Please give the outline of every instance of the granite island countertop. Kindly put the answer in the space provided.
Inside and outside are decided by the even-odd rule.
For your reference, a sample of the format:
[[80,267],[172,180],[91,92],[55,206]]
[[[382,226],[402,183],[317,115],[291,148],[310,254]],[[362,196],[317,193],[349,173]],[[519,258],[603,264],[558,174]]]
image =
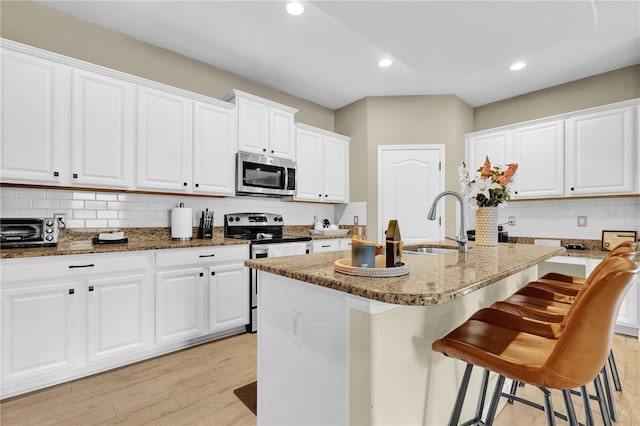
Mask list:
[[[246,266],[259,270],[374,300],[395,304],[420,306],[441,304],[457,299],[511,275],[529,268],[552,257],[564,255],[566,248],[524,244],[502,243],[495,247],[476,246],[471,242],[469,253],[454,252],[437,255],[404,254],[403,261],[409,266],[410,272],[407,276],[379,278],[352,276],[334,271],[333,262],[350,256],[350,252],[346,251],[295,256],[249,260],[245,261]],[[405,247],[424,246],[456,248],[448,242],[421,244],[409,244]]]

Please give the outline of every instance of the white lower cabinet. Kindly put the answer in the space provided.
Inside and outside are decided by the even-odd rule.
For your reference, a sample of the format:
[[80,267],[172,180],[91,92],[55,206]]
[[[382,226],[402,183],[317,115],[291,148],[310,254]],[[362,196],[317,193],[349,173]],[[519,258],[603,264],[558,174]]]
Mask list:
[[313,247],[312,253],[316,254],[317,253],[329,252],[340,251],[341,249],[340,239],[322,239],[318,240],[312,240],[312,249]]
[[65,372],[79,365],[80,346],[82,342],[80,331],[82,299],[79,289],[81,285],[77,280],[64,278],[41,285],[30,285],[2,290],[2,385],[56,372]]
[[204,273],[202,268],[189,268],[176,271],[160,272],[156,274],[156,345],[200,336],[204,333],[203,310],[203,282]]
[[1,349],[0,398],[5,398],[145,359],[238,331],[244,331],[244,325],[249,323],[249,293],[248,270],[243,263],[249,256],[249,245],[242,245],[176,249],[1,260],[2,280],[0,284],[1,314]]
[[156,344],[165,344],[208,334],[222,332],[246,325],[249,321],[249,289],[248,270],[243,263],[248,257],[248,245],[242,245],[170,250],[159,251],[156,259],[158,271],[156,275]]
[[152,313],[153,288],[152,277],[150,273],[142,273],[109,278],[88,280],[86,296],[87,304],[87,362],[93,362],[128,353],[147,349],[150,345],[153,332]]
[[208,315],[208,332],[211,333],[222,331],[235,327],[242,326],[248,323],[249,315],[249,292],[248,269],[241,263],[213,267],[209,268],[209,276],[207,285]]

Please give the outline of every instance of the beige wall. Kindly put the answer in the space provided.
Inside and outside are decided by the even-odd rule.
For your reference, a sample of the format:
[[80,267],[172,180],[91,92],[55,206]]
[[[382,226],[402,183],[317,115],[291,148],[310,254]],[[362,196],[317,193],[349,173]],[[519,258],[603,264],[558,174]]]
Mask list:
[[[336,132],[352,135],[350,154],[351,158],[351,192],[350,197],[352,201],[367,200],[367,224],[369,238],[374,239],[378,224],[377,211],[378,196],[377,177],[378,157],[378,145],[427,144],[445,144],[445,188],[459,191],[457,168],[464,158],[464,134],[472,129],[472,108],[455,96],[449,95],[437,96],[411,96],[369,97],[336,111]],[[446,216],[446,234],[455,234],[455,201],[447,199]]]
[[5,38],[152,80],[215,98],[220,98],[234,87],[299,109],[294,120],[329,130],[334,131],[334,111],[268,87],[167,50],[153,46],[118,33],[29,1],[1,1],[1,10],[0,35]]
[[631,99],[640,98],[640,65],[636,65],[571,82],[475,108],[474,113],[474,131],[482,130],[491,128],[593,107]]

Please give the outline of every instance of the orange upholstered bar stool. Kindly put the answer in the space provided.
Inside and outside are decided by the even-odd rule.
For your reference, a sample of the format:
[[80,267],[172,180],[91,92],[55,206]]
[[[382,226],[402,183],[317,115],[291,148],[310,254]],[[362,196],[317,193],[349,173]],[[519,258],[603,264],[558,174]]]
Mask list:
[[[570,296],[552,292],[535,286],[536,282],[532,282],[503,301],[495,303],[492,307],[507,312],[537,320],[560,324],[571,308],[573,301],[579,296]],[[616,263],[610,260],[616,258],[635,258],[635,254],[631,247],[618,247],[616,253],[605,258],[594,270],[580,287],[581,291],[595,281],[615,267]],[[608,374],[604,365],[601,371],[603,377],[609,415],[611,420],[617,421],[617,414]],[[617,390],[622,390],[612,352],[609,352],[608,359],[614,384]],[[516,394],[516,382],[512,387],[511,393]],[[590,408],[585,405],[585,409]]]
[[[547,274],[539,279],[530,283],[515,293],[517,295],[507,299],[504,303],[498,303],[492,307],[551,322],[560,322],[570,307],[579,291],[594,277],[598,275],[607,262],[603,260],[593,271],[587,279],[554,273]],[[613,249],[605,260],[612,257],[622,257],[633,261],[637,256],[638,242],[624,242]],[[617,415],[609,381],[609,377],[606,370],[602,372],[605,380],[605,387],[611,420],[617,421]],[[608,357],[608,363],[615,389],[620,392],[622,388],[613,352],[611,351]],[[545,316],[545,313],[554,314],[558,316]],[[511,391],[515,393],[515,383]],[[510,305],[516,305],[522,308],[516,307]]]
[[577,424],[571,401],[570,389],[581,387],[593,380],[598,388],[600,369],[605,362],[611,346],[616,316],[620,304],[627,290],[638,274],[638,268],[634,262],[619,257],[607,262],[609,269],[588,285],[576,299],[561,323],[555,325],[513,315],[518,321],[498,322],[480,311],[446,336],[433,342],[432,350],[468,363],[451,417],[449,425],[458,424],[471,372],[474,365],[500,374],[485,420],[481,419],[483,399],[479,401],[476,416],[472,421],[489,425],[493,422],[505,377],[538,386],[545,394],[544,408],[548,425],[554,425],[556,413],[553,409],[548,388],[561,390],[564,396],[570,425]]

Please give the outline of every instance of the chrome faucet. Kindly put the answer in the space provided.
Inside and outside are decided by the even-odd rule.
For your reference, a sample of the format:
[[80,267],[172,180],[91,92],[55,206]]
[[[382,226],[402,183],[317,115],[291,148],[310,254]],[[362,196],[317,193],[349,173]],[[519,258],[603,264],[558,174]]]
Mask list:
[[460,193],[452,191],[444,191],[435,198],[427,217],[430,220],[436,220],[436,210],[439,200],[446,195],[451,195],[455,197],[460,204],[460,211],[461,215],[460,222],[460,235],[457,237],[453,237],[445,236],[446,239],[458,242],[458,252],[468,252],[468,242],[466,230],[466,222],[464,206],[464,199]]

